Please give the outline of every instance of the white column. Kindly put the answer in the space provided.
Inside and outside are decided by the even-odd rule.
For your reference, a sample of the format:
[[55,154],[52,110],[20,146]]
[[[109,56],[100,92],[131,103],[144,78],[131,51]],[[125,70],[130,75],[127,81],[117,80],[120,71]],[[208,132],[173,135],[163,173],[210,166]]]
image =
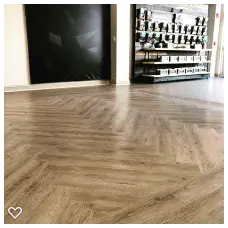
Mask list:
[[[221,4],[209,4],[208,19],[209,17],[208,26],[208,34],[209,42],[207,46],[207,48],[212,48],[211,63],[211,67],[210,71],[211,77],[214,77],[215,72],[216,54],[217,50],[218,42],[219,29],[220,17],[218,19],[216,16],[217,13],[221,16]],[[215,46],[214,44],[215,42]]]
[[219,27],[218,44],[216,56],[215,69],[215,76],[224,76],[224,72],[223,68],[224,64],[223,60],[224,52],[223,53],[224,49],[223,42],[224,37],[223,33],[224,25],[224,4],[222,4],[221,8],[220,23]]
[[130,84],[130,79],[129,81],[131,70],[130,72],[131,62],[131,8],[131,4],[119,4],[115,5],[111,5],[111,47],[111,82],[117,85],[126,85]]

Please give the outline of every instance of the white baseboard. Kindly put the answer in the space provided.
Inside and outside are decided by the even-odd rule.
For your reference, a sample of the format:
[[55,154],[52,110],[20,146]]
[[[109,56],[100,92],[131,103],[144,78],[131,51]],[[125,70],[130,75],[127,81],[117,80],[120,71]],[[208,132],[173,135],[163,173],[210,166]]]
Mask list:
[[93,80],[89,81],[67,82],[51,83],[37,84],[21,86],[12,86],[4,87],[4,92],[8,92],[25,91],[37,90],[54,89],[64,88],[81,87],[94,86],[101,85],[105,85],[109,84],[109,80]]
[[116,81],[118,82],[111,80],[110,83],[116,85],[117,86],[126,85],[130,85],[130,80],[126,81]]

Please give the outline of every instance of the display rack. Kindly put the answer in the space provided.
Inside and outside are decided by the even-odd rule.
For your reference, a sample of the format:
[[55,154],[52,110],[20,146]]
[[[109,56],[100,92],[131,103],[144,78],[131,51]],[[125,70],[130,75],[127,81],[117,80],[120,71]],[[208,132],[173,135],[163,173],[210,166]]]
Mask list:
[[[180,51],[179,49],[169,49],[163,48],[165,49],[159,48],[145,48],[141,50],[144,52],[144,59],[141,63],[143,67],[143,73],[140,77],[151,77],[153,83],[159,82],[170,81],[178,80],[191,79],[208,79],[210,76],[210,65],[211,61],[210,60],[204,61],[192,61],[186,62],[188,61],[180,62],[182,61],[172,62],[163,62],[159,61],[159,56],[164,56],[163,53],[166,52],[169,57],[171,51],[172,52],[176,52]],[[154,69],[157,70],[160,65],[166,66],[167,65],[173,65],[175,69],[183,65],[190,65],[191,67],[200,66],[198,65],[203,65],[206,64],[206,68],[207,68],[206,72],[192,73],[179,74],[159,75],[147,73],[152,64]],[[178,56],[187,56],[189,53],[193,52],[197,53],[197,56],[200,56],[201,53],[206,53],[207,59],[209,59],[210,55],[211,49],[202,49],[198,50],[194,49],[183,50],[182,48],[181,53],[181,55],[179,53]],[[156,55],[156,59],[151,60],[150,57],[150,53],[155,51]],[[195,75],[195,77],[189,77],[192,76]]]
[[[173,26],[173,25],[177,24],[173,18],[180,14],[183,16],[181,23],[183,27],[186,24],[191,26],[193,32],[194,27],[197,27],[198,32],[200,25],[196,26],[197,22],[196,21],[198,17],[207,18],[208,10],[205,6],[199,5],[199,7],[195,8],[191,6],[183,5],[183,9],[179,4],[176,8],[174,4],[172,8],[168,5],[164,6],[158,5],[135,5],[135,12],[136,20],[133,37],[135,39],[133,56],[135,60],[133,68],[133,81],[150,81],[153,83],[167,81],[191,79],[210,78],[211,53],[212,49],[205,48],[205,45],[201,45],[199,41],[203,37],[208,37],[206,33],[188,34],[186,29],[186,34],[179,32],[169,32],[168,30],[162,31],[146,31],[149,27],[148,23],[155,23],[154,20],[159,24],[168,23]],[[164,47],[148,47],[152,42],[148,37],[158,33],[162,34],[160,39],[157,44]],[[191,36],[192,41],[189,43],[186,37],[186,44],[180,43],[182,41],[175,42],[175,36],[179,38],[186,36]],[[171,34],[174,44],[168,45],[164,38]],[[140,7],[144,7],[146,9],[147,15],[141,17],[137,11],[140,11]],[[140,31],[138,25],[142,21],[146,23],[146,29],[142,26],[143,31]],[[141,33],[146,34],[146,39],[137,40]],[[148,12],[152,11],[152,19],[148,20]],[[162,56],[167,56],[168,61],[162,61]],[[190,57],[191,61],[186,60],[185,56]],[[170,58],[176,59],[180,59],[180,61],[174,61]],[[198,41],[193,42],[195,38]],[[195,58],[195,56],[200,56],[199,58]],[[165,72],[164,76],[161,72]],[[204,24],[205,29],[207,25]],[[202,55],[205,58],[201,58]],[[174,71],[175,73],[170,73]]]

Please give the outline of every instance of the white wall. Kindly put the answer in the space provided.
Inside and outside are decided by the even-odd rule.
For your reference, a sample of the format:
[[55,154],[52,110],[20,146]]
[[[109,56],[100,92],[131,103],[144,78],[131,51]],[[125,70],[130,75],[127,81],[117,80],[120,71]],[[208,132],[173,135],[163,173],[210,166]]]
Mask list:
[[4,7],[4,87],[9,86],[26,85],[30,84],[29,68],[27,46],[27,41],[26,28],[25,21],[24,8],[22,4],[13,4],[15,5],[6,4]]
[[[0,34],[0,88],[3,88],[3,50],[2,52],[3,48],[3,38]],[[0,33],[4,32],[3,31],[3,7],[0,2]]]
[[121,84],[125,82],[129,84],[129,78],[130,70],[129,72],[130,56],[130,40],[131,36],[130,31],[130,4],[117,4],[117,40],[116,38],[117,44],[117,70],[116,74],[117,82],[121,83]]

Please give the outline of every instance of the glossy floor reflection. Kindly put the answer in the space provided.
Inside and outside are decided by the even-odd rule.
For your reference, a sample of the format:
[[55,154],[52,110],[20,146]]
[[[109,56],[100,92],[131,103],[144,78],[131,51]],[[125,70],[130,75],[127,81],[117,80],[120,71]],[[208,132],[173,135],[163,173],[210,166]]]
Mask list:
[[[103,86],[26,92],[5,93],[5,165],[4,169],[5,183],[5,223],[223,223],[224,193],[224,179],[223,162],[224,158],[223,119],[223,80],[208,80],[148,85],[116,86]],[[8,207],[18,207],[23,208],[23,212],[15,221],[7,212]]]

